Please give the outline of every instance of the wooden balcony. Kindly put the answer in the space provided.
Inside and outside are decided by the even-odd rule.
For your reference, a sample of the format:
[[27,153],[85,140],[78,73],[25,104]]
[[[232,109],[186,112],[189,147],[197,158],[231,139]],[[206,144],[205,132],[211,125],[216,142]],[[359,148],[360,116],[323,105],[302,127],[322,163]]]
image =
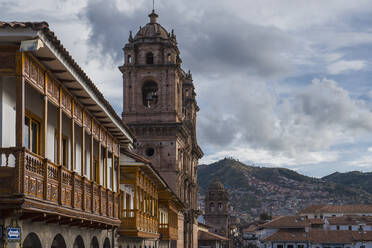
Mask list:
[[17,209],[21,209],[20,214],[21,218],[42,221],[74,225],[104,229],[116,227],[120,226],[120,195],[67,169],[62,166],[58,166],[48,160],[29,152],[23,148],[0,148],[0,209],[12,210]]
[[159,231],[161,235],[162,240],[177,240],[178,238],[178,227],[172,226],[169,224],[159,224]]
[[123,210],[121,219],[122,221],[121,226],[119,230],[120,233],[129,237],[150,238],[159,238],[160,235],[158,231],[158,222],[157,218],[138,210]]

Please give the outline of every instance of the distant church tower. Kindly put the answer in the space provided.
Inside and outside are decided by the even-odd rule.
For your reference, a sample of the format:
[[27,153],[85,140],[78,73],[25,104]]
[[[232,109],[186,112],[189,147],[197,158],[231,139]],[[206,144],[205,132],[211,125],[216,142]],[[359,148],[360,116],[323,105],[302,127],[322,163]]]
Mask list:
[[204,217],[206,225],[211,226],[209,231],[222,236],[229,237],[229,214],[228,210],[229,208],[229,204],[228,195],[223,185],[217,177],[208,187],[208,191],[205,198],[205,212]]
[[127,43],[124,48],[124,65],[120,67],[123,77],[123,89],[124,93],[123,112],[122,116],[124,121],[133,131],[137,139],[135,146],[135,152],[149,159],[168,184],[185,204],[187,209],[184,214],[184,247],[191,248],[197,247],[197,182],[197,170],[198,160],[204,155],[197,143],[196,134],[196,116],[199,109],[196,101],[193,80],[190,72],[186,73],[181,68],[182,61],[178,50],[176,36],[173,31],[170,33],[157,22],[158,15],[153,11],[149,16],[150,22],[140,29],[134,37],[131,32]]

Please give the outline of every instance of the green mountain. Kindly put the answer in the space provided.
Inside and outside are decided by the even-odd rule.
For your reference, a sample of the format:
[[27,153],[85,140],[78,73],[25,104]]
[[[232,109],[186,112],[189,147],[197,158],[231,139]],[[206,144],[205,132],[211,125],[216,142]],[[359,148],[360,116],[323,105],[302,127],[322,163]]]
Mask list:
[[198,169],[198,182],[200,187],[201,201],[208,186],[217,175],[225,186],[229,194],[230,202],[234,209],[231,214],[236,215],[250,217],[256,217],[261,213],[265,212],[277,215],[294,214],[299,210],[309,205],[314,204],[372,204],[372,193],[363,188],[358,185],[354,186],[350,186],[346,184],[330,180],[326,178],[320,179],[310,177],[302,175],[292,170],[281,168],[272,168],[252,166],[246,165],[234,159],[226,158],[217,162],[206,165],[200,165]]
[[324,180],[328,181],[345,185],[347,185],[364,190],[372,194],[372,174],[371,172],[365,173],[357,171],[353,171],[351,172],[342,173],[336,172],[334,173],[322,178]]

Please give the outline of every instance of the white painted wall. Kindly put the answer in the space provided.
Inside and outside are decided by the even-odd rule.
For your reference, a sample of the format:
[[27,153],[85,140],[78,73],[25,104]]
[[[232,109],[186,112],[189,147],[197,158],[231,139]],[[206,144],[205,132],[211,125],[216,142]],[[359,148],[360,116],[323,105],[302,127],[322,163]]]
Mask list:
[[63,136],[67,137],[67,157],[68,157],[67,161],[68,163],[67,168],[70,169],[71,169],[71,119],[65,115],[63,112],[62,117],[62,132]]
[[108,184],[108,188],[111,189],[112,189],[111,184],[112,180],[112,176],[111,171],[112,173],[112,157],[111,153],[109,153],[107,161],[107,168]]
[[105,150],[102,146],[101,148],[101,156],[99,165],[100,177],[100,184],[103,185],[104,179],[104,164]]
[[85,131],[85,168],[86,168],[85,172],[85,176],[89,179],[90,179],[90,161],[91,161],[90,157],[91,151],[90,153],[91,147],[90,142],[91,140],[90,135],[88,135]]
[[47,129],[47,157],[50,161],[55,162],[58,160],[55,156],[55,139],[56,131],[58,128],[58,110],[56,106],[50,103],[48,103],[48,119],[47,124],[48,122]]
[[75,124],[75,170],[80,176],[81,174],[81,157],[82,151],[81,146],[82,142],[82,128],[79,126]]
[[1,138],[1,147],[15,147],[16,131],[16,78],[3,77],[1,81],[1,119],[2,117],[1,124],[2,133]]
[[130,209],[134,209],[134,190],[133,185],[127,184],[120,184],[120,189],[124,192],[123,199],[123,209],[126,209],[127,205],[126,196],[126,194],[130,195]]
[[114,168],[114,176],[113,180],[114,182],[114,186],[113,191],[116,192],[117,192],[117,168],[118,167]]

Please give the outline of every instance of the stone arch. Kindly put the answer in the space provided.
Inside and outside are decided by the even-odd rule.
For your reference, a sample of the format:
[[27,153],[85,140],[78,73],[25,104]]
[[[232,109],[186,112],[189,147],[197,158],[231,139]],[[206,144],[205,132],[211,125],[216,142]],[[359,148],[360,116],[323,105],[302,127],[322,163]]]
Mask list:
[[110,247],[110,242],[109,238],[106,237],[104,241],[103,248],[110,248],[111,246]]
[[38,236],[38,235],[33,232],[30,232],[26,237],[23,242],[23,248],[42,248],[41,242]]
[[91,241],[90,248],[99,248],[99,243],[97,237],[94,236]]
[[61,234],[57,234],[54,238],[52,242],[51,248],[65,248],[67,247],[64,239],[62,235]]
[[76,237],[73,245],[73,248],[85,248],[84,242],[81,236],[80,235]]

